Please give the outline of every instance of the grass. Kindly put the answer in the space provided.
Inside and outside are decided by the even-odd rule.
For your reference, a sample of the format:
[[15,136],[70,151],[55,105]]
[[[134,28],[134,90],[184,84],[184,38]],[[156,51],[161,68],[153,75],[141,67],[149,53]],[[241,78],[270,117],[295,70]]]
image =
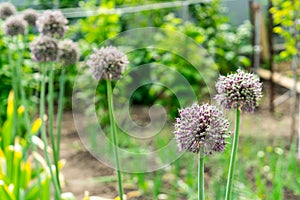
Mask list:
[[[233,183],[233,199],[262,199],[267,200],[300,199],[300,178],[299,163],[296,158],[296,146],[294,145],[291,150],[287,150],[288,143],[287,136],[267,137],[262,133],[259,135],[250,133],[249,135],[241,134],[239,144]],[[183,199],[192,200],[197,199],[197,155],[185,153],[178,159],[170,164],[169,166],[155,172],[134,174],[124,173],[124,189],[126,194],[133,188],[140,190],[143,199],[158,199],[159,195],[166,195],[167,199]],[[231,146],[229,145],[223,154],[216,154],[205,158],[205,175],[206,199],[211,200],[215,199],[220,200],[224,198],[227,178]],[[131,152],[140,152],[143,146],[143,152],[164,147],[172,139],[172,129],[169,123],[168,128],[163,129],[160,133],[153,138],[153,141],[142,145],[135,139],[123,133],[119,133],[119,146]],[[164,160],[176,155],[176,150],[173,154],[159,154],[157,160]],[[141,165],[147,164],[141,161],[136,164]],[[147,145],[152,147],[147,149]],[[287,198],[287,196],[292,196],[292,198]],[[129,189],[125,186],[131,186]]]

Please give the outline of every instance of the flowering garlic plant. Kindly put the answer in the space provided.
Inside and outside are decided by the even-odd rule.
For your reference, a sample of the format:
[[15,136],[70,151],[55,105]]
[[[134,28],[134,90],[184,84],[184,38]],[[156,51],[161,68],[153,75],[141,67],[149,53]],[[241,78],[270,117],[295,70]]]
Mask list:
[[4,3],[0,3],[0,17],[3,21],[4,20],[7,18],[16,14],[16,9],[14,5],[8,2],[2,2]]
[[179,110],[179,116],[175,125],[175,137],[177,141],[180,151],[186,151],[190,152],[197,153],[201,152],[202,154],[209,155],[215,152],[223,152],[225,147],[226,143],[225,139],[229,136],[228,130],[229,124],[228,120],[224,117],[222,112],[217,108],[213,106],[206,104],[200,106],[196,102],[192,106]]
[[[23,106],[27,107],[25,102],[26,98],[24,96],[24,90],[22,84],[22,64],[21,62],[23,54],[19,45],[19,37],[17,36],[24,35],[27,31],[27,22],[20,17],[12,14],[16,12],[13,5],[8,3],[4,3],[0,5],[0,14],[5,20],[3,24],[3,32],[7,37],[8,47],[9,45],[8,52],[8,60],[11,72],[12,82],[12,86],[14,93],[14,111],[13,120],[12,139],[17,135],[17,128],[19,124],[17,117],[17,110],[18,106],[19,106],[21,102]],[[27,109],[24,113],[25,119],[27,116]],[[17,51],[17,59],[13,56]],[[26,129],[28,126],[28,121],[26,121]],[[10,44],[14,44],[11,47]]]
[[198,200],[205,200],[204,189],[204,156],[212,154],[214,152],[223,152],[225,147],[227,143],[225,139],[229,137],[228,126],[229,128],[229,123],[220,110],[214,106],[206,104],[201,105],[201,106],[196,103],[195,102],[192,106],[179,110],[179,116],[176,120],[175,127],[175,132],[174,132],[180,151],[186,151],[196,153],[198,154]]
[[218,93],[215,98],[219,105],[228,110],[233,108],[234,109],[239,108],[243,111],[249,112],[253,112],[258,105],[262,97],[262,84],[257,76],[251,73],[247,73],[239,69],[238,69],[236,74],[231,74],[226,77],[222,75],[216,85],[217,93]]
[[39,16],[38,12],[36,10],[32,9],[25,9],[27,10],[23,11],[22,15],[24,20],[27,21],[28,25],[33,26],[31,27],[35,27],[36,26],[36,22]]
[[28,25],[26,21],[22,18],[18,16],[11,16],[7,18],[4,23],[3,26],[4,33],[8,36],[14,37],[15,36],[20,35],[24,35],[26,33],[27,29],[27,25]]
[[[27,12],[27,19],[31,21],[33,26],[34,20],[39,33],[40,31],[40,36],[33,41],[30,46],[33,60],[41,63],[42,80],[41,82],[40,115],[43,116],[45,107],[45,83],[48,78],[48,90],[49,95],[48,102],[48,113],[49,119],[48,126],[52,149],[53,149],[53,157],[55,168],[55,172],[52,168],[51,161],[47,155],[47,163],[49,167],[55,192],[56,197],[59,198],[61,193],[61,188],[59,174],[59,162],[60,148],[61,128],[63,107],[65,72],[67,66],[74,64],[78,61],[79,53],[77,45],[70,40],[60,40],[65,34],[68,29],[67,25],[68,21],[60,10],[48,10],[37,16],[37,14],[32,10],[27,11]],[[57,121],[56,136],[54,133],[54,72],[55,68],[58,63],[64,65],[61,69],[59,93],[57,117]],[[43,142],[47,144],[46,132],[44,122],[42,128]],[[24,13],[24,19],[26,16],[24,11]],[[45,155],[47,150],[45,148]]]
[[78,61],[79,57],[79,48],[76,42],[75,44],[72,40],[67,39],[65,40],[59,41],[58,46],[58,61],[62,63],[66,66],[69,66],[74,64]]
[[255,108],[259,105],[259,101],[261,100],[262,96],[262,84],[257,76],[251,73],[245,72],[239,69],[237,73],[231,74],[227,76],[221,76],[216,84],[217,94],[215,98],[218,104],[227,110],[232,109],[236,109],[236,119],[235,130],[230,160],[228,176],[226,189],[225,200],[231,200],[232,196],[232,186],[235,163],[237,152],[239,131],[240,117],[240,111],[249,112],[254,112]]
[[40,37],[36,37],[32,43],[31,42],[30,47],[32,58],[35,62],[48,62],[55,61],[57,60],[58,48],[57,40],[53,38],[46,36],[38,36]]
[[[44,143],[44,151],[48,167],[50,172],[51,178],[54,188],[55,195],[55,199],[60,199],[61,189],[60,187],[58,161],[59,157],[57,153],[57,146],[55,142],[53,130],[54,129],[53,122],[53,96],[54,91],[53,82],[54,73],[53,66],[55,61],[57,61],[58,49],[57,39],[48,36],[40,35],[33,40],[30,44],[31,56],[33,61],[40,63],[40,70],[42,75],[40,88],[40,100],[39,105],[40,117],[43,122],[41,128],[41,136]],[[55,173],[53,169],[51,161],[50,156],[47,150],[47,144],[48,146],[46,131],[46,125],[44,120],[46,96],[46,80],[48,77],[48,91],[49,95],[48,102],[48,106],[49,126],[48,124],[50,138],[53,151],[55,169]],[[49,70],[49,75],[46,74]]]
[[99,49],[94,49],[94,53],[90,56],[87,62],[87,64],[90,68],[93,76],[96,80],[104,79],[111,80],[116,80],[120,79],[122,73],[125,69],[129,63],[129,62],[126,55],[115,47],[111,46],[107,46],[109,47],[103,47]]
[[65,33],[68,29],[67,25],[68,21],[64,16],[61,11],[56,10],[54,11],[46,10],[43,14],[39,16],[36,22],[38,29],[39,32],[44,35],[55,38],[59,38],[63,37]]
[[64,96],[65,84],[65,80],[66,68],[67,68],[72,65],[75,65],[79,59],[80,53],[78,45],[71,40],[67,39],[63,40],[58,42],[58,55],[57,59],[60,64],[62,65],[61,70],[59,85],[59,97],[58,101],[57,118],[57,132],[56,136],[57,142],[57,157],[59,157],[60,153],[60,145],[61,129],[62,119]]
[[113,117],[114,110],[113,107],[112,82],[112,81],[120,79],[123,71],[125,70],[129,63],[127,56],[123,52],[119,51],[116,47],[111,46],[107,47],[103,47],[99,49],[94,49],[94,51],[89,57],[86,64],[90,67],[92,75],[96,80],[105,79],[107,87],[107,94],[108,106],[110,121],[110,125],[113,142],[114,155],[115,157],[117,172],[118,179],[119,197],[120,200],[123,200],[123,195],[122,178],[120,168],[118,150],[117,130],[116,127],[115,120]]

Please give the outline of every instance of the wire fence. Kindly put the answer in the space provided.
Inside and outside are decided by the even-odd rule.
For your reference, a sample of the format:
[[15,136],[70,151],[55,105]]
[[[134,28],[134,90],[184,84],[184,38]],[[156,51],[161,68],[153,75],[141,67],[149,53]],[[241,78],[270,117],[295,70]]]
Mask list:
[[[150,11],[167,9],[184,8],[188,8],[188,6],[204,3],[209,3],[214,1],[212,0],[184,0],[180,1],[175,1],[156,3],[140,5],[133,6],[119,7],[112,9],[105,9],[101,8],[87,9],[80,7],[67,8],[63,8],[59,9],[67,18],[78,18],[94,16],[105,14],[109,15],[112,14],[116,14],[120,15],[133,13],[137,13],[145,11]],[[12,2],[17,6],[26,7],[38,6],[39,5],[35,2],[27,3],[29,2],[23,3],[21,3],[17,1],[16,2]],[[53,5],[52,9],[58,9],[59,1],[56,0],[56,1]],[[222,3],[238,1],[236,0],[223,0]],[[42,12],[45,10],[40,10],[38,11]],[[5,2],[2,0],[0,0],[0,2]]]
[[120,8],[108,9],[102,9],[86,10],[80,7],[76,8],[69,8],[61,9],[61,10],[67,18],[79,18],[83,17],[96,16],[100,14],[117,14],[121,15],[125,14],[136,13],[146,11],[150,11],[157,10],[174,8],[183,7],[189,7],[187,6],[203,3],[208,3],[213,1],[211,0],[188,0],[184,1],[179,1],[169,2],[150,4],[134,6]]

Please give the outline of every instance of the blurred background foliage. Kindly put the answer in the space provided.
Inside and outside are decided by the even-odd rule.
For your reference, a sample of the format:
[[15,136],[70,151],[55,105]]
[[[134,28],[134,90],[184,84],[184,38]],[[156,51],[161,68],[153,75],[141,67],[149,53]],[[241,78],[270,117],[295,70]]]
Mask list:
[[[180,7],[138,12],[125,14],[100,14],[92,17],[70,19],[70,28],[66,36],[78,42],[81,50],[80,66],[72,66],[67,69],[66,86],[66,100],[67,108],[71,108],[73,85],[78,74],[85,73],[87,67],[84,62],[93,48],[102,46],[104,41],[113,37],[126,30],[143,27],[157,27],[181,32],[191,38],[204,48],[213,59],[221,74],[225,74],[238,68],[248,68],[250,64],[249,56],[252,51],[250,35],[251,24],[247,21],[238,26],[232,24],[220,0],[188,6],[188,13]],[[277,147],[267,146],[260,137],[254,140],[246,138],[242,141],[240,163],[246,164],[247,168],[241,167],[237,169],[237,189],[242,196],[240,199],[284,199],[282,190],[287,189],[300,196],[300,177],[297,160],[294,155],[296,151],[295,146],[290,152],[283,150],[285,143],[280,138],[273,142]],[[127,53],[130,61],[129,71],[143,64],[154,63],[165,65],[177,71],[184,76],[191,86],[198,98],[210,98],[203,78],[189,62],[174,53],[160,49],[143,48]],[[108,1],[92,0],[88,1],[70,0],[59,0],[59,6],[56,0],[39,0],[20,6],[19,11],[32,6],[37,9],[70,8],[79,6],[86,10],[98,10],[103,11],[122,7],[170,1],[156,0],[141,1],[137,0],[124,0]],[[162,86],[155,84],[147,84],[137,89],[132,95],[130,99],[131,104],[137,105],[150,106],[154,104],[159,104],[165,107],[170,118],[176,116],[179,103],[172,91]],[[182,161],[175,162],[168,170],[176,176],[170,182],[174,192],[174,199],[182,194],[189,194],[193,199],[196,183],[194,165],[195,159],[190,155],[185,155]],[[8,122],[6,111],[8,94],[11,89],[11,75],[8,63],[8,50],[11,49],[16,54],[13,46],[8,46],[1,28],[0,31],[0,88],[0,113],[1,135],[9,132],[1,126]],[[12,193],[25,190],[29,200],[33,199],[31,195],[36,195],[36,178],[38,173],[44,174],[46,168],[41,167],[40,171],[32,167],[22,168],[33,155],[27,155],[19,154],[19,149],[12,147],[26,144],[20,134],[21,142],[17,141],[8,149],[1,144],[0,159],[4,158],[3,154],[12,154],[21,155],[22,161],[15,166],[25,175],[31,174],[30,179],[12,192],[0,184],[0,189]],[[32,115],[37,111],[36,106],[38,99],[40,78],[37,65],[31,59],[27,43],[19,45],[24,47],[24,60],[22,70],[24,79],[22,83],[25,87],[29,102],[29,109]],[[220,168],[219,163],[226,164],[231,152],[227,148],[224,154],[210,159],[208,175],[216,178],[211,181],[209,193],[214,195],[213,199],[221,199],[224,192],[219,186],[227,172]],[[274,32],[285,35],[291,47],[295,44],[295,40],[289,32],[291,16],[285,17],[284,13],[293,5],[288,3],[280,4],[290,0],[272,0],[278,3],[278,8],[273,10],[277,20]],[[109,124],[106,110],[106,86],[101,80],[98,85],[95,101],[97,105],[102,126]],[[153,175],[135,174],[136,178],[132,179],[147,195],[147,176]],[[164,188],[159,186],[164,184],[160,172],[148,180],[155,180],[154,196],[156,197]],[[124,137],[120,141],[122,147],[140,148],[140,144],[136,144]],[[9,184],[13,181],[12,176],[4,173],[0,170],[1,176],[5,177],[5,184]],[[160,147],[165,145],[169,138],[158,138],[155,145]],[[206,80],[215,81],[215,74],[209,73],[209,69],[205,72]],[[37,30],[31,30],[26,41],[30,42],[36,34]],[[164,42],[172,48],[176,48],[176,42],[169,39]],[[88,82],[83,79],[79,81],[82,88],[88,88]],[[86,95],[95,95],[92,89],[82,93]],[[169,76],[161,77],[171,82],[177,81]],[[20,133],[27,135],[21,122]],[[44,185],[50,184],[48,179],[42,179]],[[294,49],[287,49],[289,54],[293,54]],[[55,82],[56,92],[58,88],[58,78]],[[33,183],[31,188],[27,187],[29,183]],[[136,38],[137,42],[145,38]],[[157,77],[163,71],[157,71]],[[182,88],[171,88],[177,90],[182,90]],[[5,160],[5,164],[13,162]],[[280,28],[282,23],[285,29]],[[137,80],[128,80],[129,83]],[[84,77],[90,78],[90,74]],[[6,198],[0,196],[0,200]],[[192,184],[194,188],[188,187]],[[249,173],[253,178],[249,178]]]
[[[250,66],[249,54],[252,50],[250,38],[250,31],[251,25],[247,21],[238,27],[231,25],[227,16],[221,5],[219,0],[212,0],[214,1],[189,6],[188,15],[184,14],[181,7],[146,11],[124,14],[120,15],[116,14],[98,14],[100,15],[80,19],[73,24],[69,32],[69,36],[78,41],[81,47],[83,60],[89,54],[94,47],[98,47],[105,40],[111,38],[124,31],[136,28],[149,27],[157,27],[182,32],[203,47],[214,61],[218,68],[221,74],[225,74],[238,68],[246,68]],[[203,77],[197,75],[190,64],[180,57],[169,52],[151,48],[145,48],[136,50],[128,55],[131,63],[129,70],[137,66],[153,62],[162,64],[174,68],[188,80],[198,97],[208,97],[208,91],[205,87]],[[141,104],[148,106],[155,104],[159,104],[167,107],[170,117],[174,117],[177,113],[178,103],[172,92],[165,88],[157,86],[157,84],[149,84],[141,87],[132,94],[131,101],[134,104]],[[112,2],[113,1],[102,1],[98,8],[98,0],[94,0],[85,3],[81,2],[79,5],[85,9],[98,9],[102,11],[126,5],[136,5],[141,1],[128,0]],[[175,48],[177,44],[175,41],[166,42],[170,49]],[[206,79],[209,82],[214,82],[216,76],[209,76],[208,72]],[[99,88],[99,93],[103,94],[105,88]],[[103,98],[99,97],[99,105],[103,104]],[[144,38],[136,38],[137,41]],[[164,2],[162,1],[150,1],[153,2]]]
[[[113,10],[114,8],[140,5],[141,1],[136,0],[98,1],[100,0],[82,1],[74,1],[62,0],[58,3],[60,8],[65,8],[80,7],[86,10],[99,10],[101,14],[94,16],[83,18],[74,18],[70,19],[70,28],[66,37],[70,38],[78,42],[81,50],[81,61],[85,61],[87,56],[91,53],[92,49],[100,46],[102,42],[117,35],[121,32],[135,28],[146,27],[156,27],[179,31],[191,38],[204,48],[213,60],[221,73],[225,74],[240,67],[244,68],[250,66],[249,54],[252,52],[250,37],[250,22],[246,22],[238,27],[231,24],[219,0],[215,0],[208,2],[187,6],[188,12],[185,12],[182,7],[170,8],[122,14],[108,14],[104,12],[107,10]],[[145,48],[131,52],[129,56],[131,62],[129,70],[140,65],[152,62],[163,64],[175,69],[185,77],[191,85],[195,92],[200,97],[208,97],[208,91],[205,87],[203,77],[197,76],[191,65],[187,61],[172,53],[156,49]],[[131,99],[132,104],[144,104],[146,107],[154,104],[160,104],[167,107],[170,117],[174,117],[177,113],[178,102],[171,91],[163,87],[160,87],[155,84],[149,84],[142,87],[135,91]],[[3,89],[0,97],[2,102],[1,105],[6,106],[6,98],[10,88],[10,74],[6,71],[7,63],[7,48],[5,42],[1,36],[0,41],[1,57],[0,80],[8,80],[2,85]],[[79,70],[74,66],[68,68],[67,84],[66,82],[67,107],[71,108],[71,98],[74,81]],[[32,92],[39,90],[36,83],[40,78],[36,75],[34,79],[23,80],[23,83],[33,103],[38,97]],[[41,9],[55,8],[59,6],[56,0],[48,1],[41,0],[33,3],[34,7]],[[29,51],[24,51],[26,67],[23,73],[35,74],[36,70],[35,64],[31,61]],[[95,98],[99,101],[99,108],[105,108],[103,101],[104,96],[100,95]],[[99,83],[99,93],[102,94],[106,91],[104,85]],[[151,0],[144,3],[170,2],[171,1]],[[206,77],[209,81],[214,81],[216,77],[212,75]],[[169,41],[168,45],[174,45],[171,49],[177,46],[174,41]],[[34,29],[29,36],[29,42],[34,35]],[[5,114],[1,114],[2,120]],[[29,3],[27,7],[31,7]],[[54,82],[58,83],[58,79]]]

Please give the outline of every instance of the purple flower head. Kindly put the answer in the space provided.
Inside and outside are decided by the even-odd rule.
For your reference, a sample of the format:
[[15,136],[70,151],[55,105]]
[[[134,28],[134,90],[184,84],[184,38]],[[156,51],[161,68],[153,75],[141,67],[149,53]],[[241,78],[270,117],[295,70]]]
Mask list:
[[78,61],[79,57],[79,50],[78,45],[71,40],[67,39],[65,40],[63,40],[58,43],[58,60],[64,64],[64,65],[68,66],[74,64]]
[[99,49],[94,49],[94,53],[90,55],[89,59],[87,60],[87,64],[91,69],[92,74],[96,80],[100,80],[101,78],[106,79],[112,80],[116,80],[120,79],[122,73],[126,68],[129,63],[126,54],[120,51],[115,47],[111,46],[107,47],[103,47]]
[[44,62],[55,61],[57,60],[58,48],[57,41],[54,39],[50,37],[46,36],[40,36],[36,38],[35,39],[30,45],[30,48],[32,56],[32,59],[37,62]]
[[66,25],[68,22],[68,21],[60,11],[53,11],[47,10],[49,11],[45,11],[42,15],[41,14],[38,18],[36,22],[39,32],[47,36],[57,38],[63,37],[68,28]]
[[247,73],[239,69],[238,68],[237,73],[228,75],[227,77],[223,76],[220,77],[216,85],[217,93],[218,93],[215,98],[218,103],[225,109],[239,108],[243,111],[249,112],[253,112],[255,108],[259,103],[262,97],[262,84],[257,76],[251,73]]
[[214,106],[204,104],[200,106],[195,102],[192,106],[179,110],[179,116],[175,125],[175,137],[177,141],[180,151],[186,151],[196,153],[202,152],[200,154],[209,155],[215,152],[223,152],[227,143],[226,140],[230,133],[228,131],[229,124],[228,120],[224,117],[222,112]]
[[36,10],[32,9],[26,9],[23,13],[23,18],[29,25],[34,27],[35,25],[36,27],[36,22],[39,16],[39,15]]
[[16,14],[16,9],[14,5],[8,2],[2,2],[4,3],[0,3],[0,18],[4,20],[9,17]]
[[27,29],[27,22],[20,17],[18,16],[11,16],[6,19],[3,26],[4,32],[7,35],[12,37],[15,36],[20,35],[24,35]]

